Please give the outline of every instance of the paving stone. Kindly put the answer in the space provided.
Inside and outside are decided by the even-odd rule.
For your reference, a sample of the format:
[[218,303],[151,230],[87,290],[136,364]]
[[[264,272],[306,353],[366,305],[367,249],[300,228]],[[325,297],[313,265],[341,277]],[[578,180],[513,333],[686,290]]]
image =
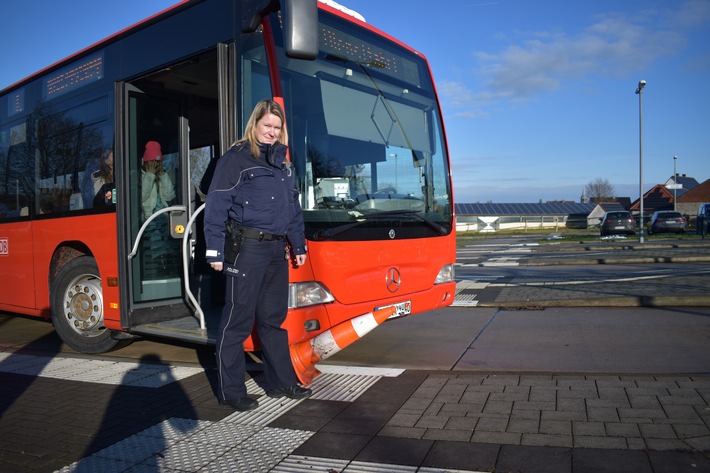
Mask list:
[[483,411],[484,413],[499,414],[510,414],[512,410],[513,406],[513,401],[494,401],[489,399],[489,401],[485,405]]
[[544,386],[532,386],[529,393],[528,400],[532,402],[556,402],[557,396],[557,389]]
[[539,434],[522,434],[521,442],[523,445],[557,447],[573,447],[573,437],[570,435],[561,435]]
[[458,441],[468,442],[473,434],[473,430],[465,430],[443,429],[427,429],[423,437],[421,438],[428,440]]
[[672,404],[678,404],[693,405],[706,404],[704,399],[693,389],[676,389],[674,390],[669,390],[670,395],[659,395],[658,398],[661,403],[665,405]]
[[473,431],[476,427],[479,420],[479,418],[475,417],[451,417],[444,427],[444,429],[465,430],[469,430]]
[[603,449],[574,449],[572,461],[572,471],[575,473],[617,473],[621,471],[639,473],[652,473],[653,471],[648,458],[644,452],[639,451]]
[[411,428],[387,425],[378,432],[378,436],[390,437],[411,438],[422,438],[425,433],[427,429],[419,428]]
[[449,419],[449,416],[422,416],[419,420],[415,425],[415,427],[420,428],[424,428],[428,429],[433,428],[441,429],[445,426]]
[[519,376],[515,375],[492,375],[483,381],[483,385],[490,386],[501,386],[503,387],[509,385],[518,385],[519,381]]
[[587,418],[587,414],[585,412],[567,411],[554,411],[543,410],[541,413],[541,420],[547,420],[582,421],[593,420]]
[[535,402],[527,401],[514,401],[513,406],[514,410],[525,410],[544,411],[542,410],[550,411],[554,411],[556,407],[556,403],[553,401],[533,401]]
[[594,399],[598,398],[598,394],[596,389],[591,389],[583,388],[581,389],[573,389],[568,391],[564,390],[558,391],[558,399],[585,399],[589,398]]
[[690,449],[689,444],[685,443],[685,442],[678,439],[673,439],[645,438],[646,445],[649,450],[664,451],[686,451]]
[[664,405],[663,408],[669,418],[675,421],[682,420],[687,422],[692,420],[696,422],[703,423],[700,417],[693,406],[685,405]]
[[661,404],[656,396],[629,396],[629,402],[631,407],[637,409],[660,409],[662,408]]
[[540,420],[539,433],[544,434],[567,435],[572,435],[572,421],[548,420]]
[[519,410],[514,408],[510,415],[510,419],[520,419],[535,420],[539,420],[541,416],[540,410]]
[[509,422],[506,430],[509,432],[524,433],[539,433],[539,420],[517,419],[513,419],[511,418]]
[[557,404],[557,411],[571,411],[584,412],[588,409],[585,400],[586,399],[560,399]]
[[440,390],[440,387],[427,387],[421,386],[412,394],[412,398],[421,398],[425,399],[430,400],[434,399],[438,394]]
[[495,467],[495,471],[504,473],[513,472],[538,473],[571,473],[572,454],[569,449],[561,448],[546,448],[527,446],[502,445],[500,451]]
[[400,465],[419,465],[426,456],[433,444],[432,440],[406,438],[388,437],[377,436],[373,438],[354,456],[354,460],[366,462],[385,463]]
[[483,410],[484,404],[456,403],[445,403],[439,412],[440,415],[455,416],[464,416],[470,413],[481,413]]
[[574,421],[572,424],[572,429],[573,435],[578,436],[578,435],[585,436],[606,436],[606,431],[604,423],[598,422]]
[[641,433],[637,424],[635,423],[630,423],[626,422],[620,423],[608,422],[610,423],[605,423],[606,431],[607,435],[613,437],[622,437],[626,438],[635,437],[641,437]]
[[710,471],[710,458],[700,453],[686,453],[680,454],[673,452],[659,452],[649,451],[648,457],[653,467],[654,473],[694,473]]
[[475,442],[496,444],[505,445],[503,444],[512,445],[521,445],[521,436],[524,434],[511,432],[500,432],[482,431],[476,430],[471,438],[471,442]]
[[710,431],[705,425],[701,424],[693,424],[673,423],[672,426],[678,437],[678,438],[685,439],[689,438],[709,436],[710,435]]
[[476,404],[480,404],[482,405],[486,403],[490,394],[493,394],[488,392],[473,391],[468,388],[462,396],[459,402],[461,403]]
[[704,436],[702,437],[690,438],[684,439],[685,443],[686,443],[696,450],[704,452],[710,452],[710,436]]
[[642,436],[647,439],[673,439],[677,438],[675,432],[671,426],[667,424],[640,424],[639,427]]
[[627,448],[630,450],[646,450],[646,444],[642,437],[638,437],[636,438],[626,438]]
[[414,427],[421,417],[420,415],[410,414],[405,414],[398,412],[389,420],[387,424],[388,426],[405,427]]
[[505,432],[509,421],[507,417],[492,417],[488,418],[480,418],[476,426],[476,431],[497,432]]
[[627,394],[629,397],[648,396],[668,396],[669,394],[667,388],[663,387],[639,387],[637,388],[626,388]]
[[519,381],[519,386],[530,386],[534,387],[549,386],[556,386],[557,382],[551,375],[529,375],[521,374]]
[[625,388],[620,386],[620,387],[605,386],[603,387],[598,387],[598,397],[603,400],[610,399],[619,400],[623,399],[624,400],[628,399],[628,397]]
[[619,417],[623,420],[630,418],[634,418],[635,419],[639,418],[656,419],[666,419],[666,413],[661,409],[642,409],[624,408],[620,408],[616,411],[618,411]]
[[529,397],[528,392],[507,392],[507,389],[504,393],[491,393],[489,396],[489,402],[492,401],[527,401]]
[[493,471],[499,454],[500,446],[498,445],[468,442],[435,441],[425,457],[421,463],[421,467],[436,467],[436,471],[441,471],[445,469],[467,471]]
[[505,384],[485,384],[483,385],[469,385],[467,388],[467,392],[483,392],[487,393],[498,392],[504,392]]
[[574,435],[574,448],[589,448],[612,449],[624,449],[627,447],[626,440],[622,438],[607,437],[599,436],[580,436]]
[[444,405],[444,403],[440,402],[433,402],[424,410],[423,415],[437,415],[440,411],[441,409]]

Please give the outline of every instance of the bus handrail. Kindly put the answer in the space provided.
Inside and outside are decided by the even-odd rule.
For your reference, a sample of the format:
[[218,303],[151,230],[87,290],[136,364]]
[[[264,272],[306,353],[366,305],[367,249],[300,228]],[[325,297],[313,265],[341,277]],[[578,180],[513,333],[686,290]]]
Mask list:
[[196,218],[206,205],[203,202],[193,213],[186,226],[186,230],[183,235],[182,243],[183,261],[183,274],[184,288],[186,295],[195,309],[201,330],[205,330],[206,326],[204,313],[201,308],[198,302],[191,291],[189,282],[188,259],[189,256],[187,252],[188,250],[189,235]]
[[[186,225],[186,229],[182,237],[182,255],[183,277],[184,287],[186,295],[193,306],[200,325],[200,330],[205,330],[206,326],[204,314],[199,304],[190,289],[188,263],[189,256],[187,252],[187,245],[192,226],[197,216],[204,208],[205,204],[202,204],[193,214]],[[141,227],[138,233],[132,251],[127,255],[130,261],[137,253],[139,244],[142,236],[146,228],[154,219],[163,214],[173,211],[180,211],[187,212],[187,206],[171,206],[158,210],[146,220]]]
[[187,212],[187,208],[184,206],[170,206],[157,211],[148,218],[142,225],[137,235],[132,251],[128,255],[128,259],[130,260],[137,254],[139,242],[140,242],[142,235],[149,224],[155,219],[159,216],[165,213],[172,211],[180,211]]

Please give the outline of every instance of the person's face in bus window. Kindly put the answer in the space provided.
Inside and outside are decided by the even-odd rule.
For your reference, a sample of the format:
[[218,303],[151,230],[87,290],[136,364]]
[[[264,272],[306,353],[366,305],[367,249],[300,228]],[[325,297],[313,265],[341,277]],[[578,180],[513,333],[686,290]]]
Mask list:
[[109,175],[113,175],[113,171],[114,161],[113,151],[109,151],[105,157],[104,165]]
[[274,144],[279,139],[281,131],[282,125],[281,119],[276,115],[268,113],[263,116],[256,124],[256,135],[259,142],[265,144]]

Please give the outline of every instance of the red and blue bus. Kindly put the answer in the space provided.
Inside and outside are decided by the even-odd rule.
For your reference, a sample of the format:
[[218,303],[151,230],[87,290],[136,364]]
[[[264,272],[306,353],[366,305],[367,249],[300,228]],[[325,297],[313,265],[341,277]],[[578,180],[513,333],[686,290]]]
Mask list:
[[[142,335],[209,344],[214,342],[225,282],[205,264],[201,212],[214,163],[238,137],[256,102],[270,96],[284,105],[289,136],[290,159],[297,176],[310,256],[305,266],[291,269],[288,329],[291,344],[307,341],[337,325],[378,308],[395,307],[397,317],[449,306],[454,298],[455,229],[451,173],[442,115],[428,61],[422,54],[366,23],[361,17],[333,3],[310,0],[255,1],[237,0],[185,0],[0,91],[0,311],[50,319],[62,340],[78,352],[103,353]],[[142,215],[141,159],[148,140],[160,142],[164,167],[174,185],[174,199],[150,218]],[[113,172],[98,189],[97,178],[106,159],[113,161]],[[247,350],[259,350],[255,337],[247,342]]]

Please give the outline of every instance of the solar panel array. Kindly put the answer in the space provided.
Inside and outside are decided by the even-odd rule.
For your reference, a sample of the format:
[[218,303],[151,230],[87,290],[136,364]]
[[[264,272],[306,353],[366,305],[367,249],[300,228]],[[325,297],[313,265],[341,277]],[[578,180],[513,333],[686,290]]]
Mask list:
[[594,203],[460,203],[455,205],[455,210],[457,215],[493,216],[512,215],[556,215],[589,214],[598,205]]

